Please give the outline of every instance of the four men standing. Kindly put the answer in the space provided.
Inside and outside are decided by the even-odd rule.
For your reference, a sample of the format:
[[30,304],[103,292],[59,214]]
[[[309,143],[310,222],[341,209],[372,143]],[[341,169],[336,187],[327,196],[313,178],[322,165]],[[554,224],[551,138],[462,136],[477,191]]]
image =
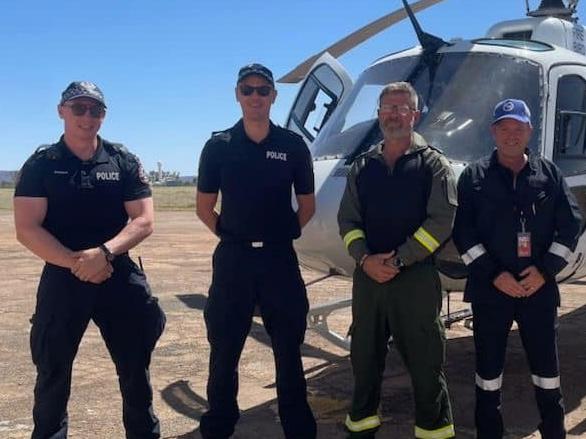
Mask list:
[[[353,162],[338,214],[340,233],[351,256],[356,260],[353,289],[351,355],[355,384],[351,409],[344,424],[352,437],[373,437],[381,422],[377,414],[389,337],[393,340],[411,376],[416,405],[415,438],[445,439],[456,436],[444,372],[445,336],[439,315],[442,299],[440,281],[432,257],[450,235],[458,197],[453,239],[470,271],[464,299],[473,303],[476,355],[476,421],[479,438],[499,439],[503,434],[500,393],[507,338],[513,321],[517,322],[529,362],[542,421],[539,428],[545,439],[565,438],[556,335],[559,292],[554,276],[565,266],[577,243],[582,217],[558,167],[526,150],[532,130],[529,110],[524,102],[510,98],[496,105],[491,129],[497,149],[491,156],[469,166],[460,177],[456,196],[455,178],[447,160],[412,129],[419,117],[417,92],[406,82],[386,85],[379,97],[378,120],[384,139]],[[22,168],[15,191],[14,212],[18,240],[45,262],[31,334],[32,357],[38,372],[35,395],[33,438],[65,438],[67,434],[67,406],[74,357],[90,318],[99,326],[116,366],[123,398],[124,423],[128,438],[160,438],[158,419],[154,416],[148,372],[151,353],[165,325],[164,314],[151,294],[143,272],[130,259],[127,252],[152,233],[153,207],[149,185],[137,158],[120,145],[107,142],[97,135],[107,111],[103,95],[95,83],[73,82],[64,91],[57,111],[64,122],[64,135],[58,143],[38,149]],[[310,153],[301,137],[270,122],[270,109],[277,95],[271,71],[258,63],[240,68],[235,93],[242,110],[242,119],[230,129],[214,134],[202,151],[198,176],[197,215],[220,240],[213,257],[213,277],[204,314],[211,348],[208,388],[209,409],[200,419],[203,438],[229,438],[238,419],[238,362],[257,306],[271,340],[275,358],[279,412],[286,438],[316,438],[316,424],[307,400],[300,348],[305,335],[308,300],[292,244],[315,211],[313,171]],[[293,188],[298,207],[295,212],[291,203]],[[221,192],[221,214],[214,210]]]

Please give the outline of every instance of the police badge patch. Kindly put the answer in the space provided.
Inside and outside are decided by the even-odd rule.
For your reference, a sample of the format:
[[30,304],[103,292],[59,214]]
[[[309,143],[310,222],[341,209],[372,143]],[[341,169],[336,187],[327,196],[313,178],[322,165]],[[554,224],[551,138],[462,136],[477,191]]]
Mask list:
[[149,178],[144,169],[141,162],[138,158],[136,158],[138,165],[138,176],[140,181],[145,184],[149,184],[150,183]]

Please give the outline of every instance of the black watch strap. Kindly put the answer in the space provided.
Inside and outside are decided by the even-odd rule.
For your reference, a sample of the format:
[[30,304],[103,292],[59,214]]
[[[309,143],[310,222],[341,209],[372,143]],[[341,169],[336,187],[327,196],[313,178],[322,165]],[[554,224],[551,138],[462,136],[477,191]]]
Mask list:
[[105,256],[107,261],[111,263],[115,258],[116,256],[104,245],[106,244],[102,244],[100,245],[99,246],[100,250],[104,253]]

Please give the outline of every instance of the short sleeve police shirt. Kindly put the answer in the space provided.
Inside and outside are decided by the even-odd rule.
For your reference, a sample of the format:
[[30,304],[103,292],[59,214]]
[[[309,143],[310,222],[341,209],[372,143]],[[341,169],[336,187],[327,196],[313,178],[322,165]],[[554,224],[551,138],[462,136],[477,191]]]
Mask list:
[[297,195],[310,194],[314,193],[314,180],[311,156],[306,144],[301,137],[290,131],[271,124],[269,134],[261,143],[257,144],[246,136],[242,119],[237,124],[228,130],[215,134],[206,144],[201,152],[198,175],[198,190],[203,193],[221,193],[221,212],[218,224],[219,235],[223,240],[246,241],[287,241],[300,237],[300,229],[297,217],[292,205],[292,187]]
[[64,245],[74,250],[84,249],[96,246],[110,239],[121,231],[129,219],[124,205],[125,202],[151,197],[151,190],[147,178],[138,158],[128,152],[120,145],[112,144],[100,138],[98,148],[93,158],[87,161],[82,161],[69,151],[62,137],[58,143],[37,151],[27,160],[20,171],[15,191],[15,197],[41,197],[47,199],[47,211],[43,226]]

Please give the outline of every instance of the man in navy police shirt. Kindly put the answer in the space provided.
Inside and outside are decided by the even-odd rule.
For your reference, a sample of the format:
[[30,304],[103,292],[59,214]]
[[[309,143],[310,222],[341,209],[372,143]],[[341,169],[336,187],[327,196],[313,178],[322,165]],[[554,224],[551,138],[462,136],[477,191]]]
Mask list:
[[[299,348],[304,339],[308,302],[292,241],[300,236],[301,230],[313,215],[315,209],[313,173],[310,152],[301,137],[272,123],[269,117],[270,108],[277,95],[271,70],[259,64],[250,64],[240,69],[235,92],[244,117],[230,129],[213,134],[201,153],[198,177],[197,215],[220,240],[213,257],[213,277],[204,314],[211,348],[208,387],[209,410],[202,416],[200,429],[204,438],[229,438],[240,415],[237,403],[238,376],[237,369],[241,352],[251,325],[254,309],[258,305],[266,329],[271,339],[275,359],[279,413],[286,438],[312,439],[316,434],[315,420],[306,399],[306,386]],[[292,206],[292,188],[294,188],[298,207],[296,212]],[[219,215],[214,209],[218,199],[221,192],[221,211]]]
[[143,439],[160,437],[159,421],[154,414],[148,370],[152,351],[165,325],[165,315],[152,295],[144,274],[126,253],[152,233],[154,216],[150,186],[138,159],[119,144],[113,144],[97,135],[106,114],[106,104],[101,90],[93,83],[75,81],[66,88],[57,109],[64,124],[64,134],[57,143],[40,147],[26,162],[21,169],[15,191],[14,206],[15,226],[18,240],[33,253],[46,262],[39,284],[31,334],[32,359],[37,369],[33,414],[34,424],[33,439],[66,439],[68,426],[67,405],[71,383],[72,366],[80,341],[91,318],[98,326],[116,367],[123,401],[123,418],[127,438]]

